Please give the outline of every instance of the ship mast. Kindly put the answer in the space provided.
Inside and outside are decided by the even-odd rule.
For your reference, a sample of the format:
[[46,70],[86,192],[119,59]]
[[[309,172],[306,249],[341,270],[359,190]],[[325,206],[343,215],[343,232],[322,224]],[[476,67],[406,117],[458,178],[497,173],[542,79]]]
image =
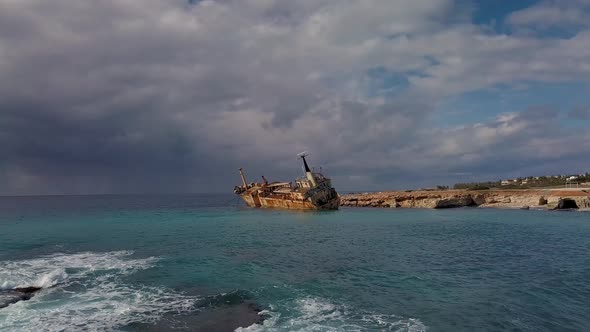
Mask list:
[[241,168],[239,168],[240,175],[245,189],[247,189],[248,188],[244,173],[243,174],[243,169]]
[[306,161],[305,157],[308,155],[307,152],[303,152],[297,155],[303,160],[304,166],[305,171],[307,179],[309,180],[312,185],[312,187],[316,187],[317,186],[317,182]]

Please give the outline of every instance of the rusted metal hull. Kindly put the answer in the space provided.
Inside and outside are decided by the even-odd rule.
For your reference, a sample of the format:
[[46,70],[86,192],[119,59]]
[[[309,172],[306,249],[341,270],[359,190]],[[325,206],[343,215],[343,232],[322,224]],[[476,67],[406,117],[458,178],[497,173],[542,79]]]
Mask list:
[[266,208],[295,209],[293,210],[335,210],[339,208],[340,199],[337,195],[328,199],[320,201],[314,201],[313,198],[308,198],[304,199],[303,195],[296,193],[285,195],[269,195],[265,197],[259,196],[258,193],[249,193],[247,192],[240,195],[246,204],[251,207]]
[[335,190],[332,186],[330,179],[326,177],[321,173],[313,173],[310,169],[305,159],[306,153],[298,154],[303,161],[306,176],[295,180],[295,183],[289,182],[275,182],[269,183],[266,178],[262,175],[263,183],[247,183],[242,167],[239,170],[243,185],[234,187],[234,193],[239,195],[248,206],[260,208],[274,208],[304,210],[334,210],[339,208],[340,198]]

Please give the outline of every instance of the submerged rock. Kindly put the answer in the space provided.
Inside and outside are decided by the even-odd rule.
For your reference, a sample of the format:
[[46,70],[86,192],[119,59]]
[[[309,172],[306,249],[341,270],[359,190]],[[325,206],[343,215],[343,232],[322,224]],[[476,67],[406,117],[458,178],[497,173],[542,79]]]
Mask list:
[[40,288],[42,287],[38,287],[30,286],[31,287],[14,288],[14,291],[27,294],[31,294],[36,292],[42,289]]
[[240,327],[246,327],[256,324],[262,324],[266,316],[261,313],[262,309],[252,300],[252,296],[247,291],[237,290],[232,292],[206,297],[197,303],[196,307],[194,312],[188,314],[176,315],[170,315],[153,324],[138,323],[128,326],[123,330],[130,331],[154,332],[191,331],[226,332],[234,331]]
[[34,296],[36,292],[42,289],[39,287],[25,287],[23,288],[15,288],[10,290],[6,290],[0,291],[0,308],[5,308],[11,304],[16,303],[20,301],[24,301],[28,300]]

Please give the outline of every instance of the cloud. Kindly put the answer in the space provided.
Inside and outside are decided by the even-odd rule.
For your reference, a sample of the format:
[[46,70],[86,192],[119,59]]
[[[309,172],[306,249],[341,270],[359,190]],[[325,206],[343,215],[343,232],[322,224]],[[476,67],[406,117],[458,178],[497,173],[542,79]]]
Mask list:
[[[345,188],[349,179],[373,177],[377,181],[366,186],[410,184],[417,174],[468,172],[484,176],[495,172],[486,163],[501,156],[518,162],[553,160],[564,133],[535,118],[530,112],[508,114],[489,122],[444,129],[432,119],[442,101],[470,91],[525,82],[587,82],[590,72],[590,31],[580,31],[570,39],[545,39],[532,36],[498,34],[471,23],[470,12],[450,0],[377,0],[373,1],[331,0],[278,1],[270,0],[167,1],[163,0],[92,2],[21,0],[0,0],[0,147],[1,193],[74,193],[148,191],[226,191],[234,182],[235,168],[243,166],[254,173],[264,171],[268,177],[291,177],[299,171],[294,154],[310,149],[314,164],[323,164]],[[529,147],[542,152],[541,158],[527,152]],[[559,150],[564,158],[572,155]]]
[[586,105],[584,106],[580,106],[576,107],[568,114],[571,119],[580,120],[590,120],[590,105]]
[[565,28],[588,27],[590,24],[590,1],[586,0],[570,0],[566,1],[554,0],[544,0],[532,6],[515,12],[509,15],[508,22],[514,26],[529,27],[544,29],[555,27],[560,28]]
[[[426,132],[422,132],[420,139],[416,142],[406,142],[403,154],[409,156],[413,154],[413,158],[405,160],[403,164],[407,172],[413,171],[428,172],[434,169],[433,165],[437,164],[437,170],[449,173],[488,169],[501,169],[505,170],[513,168],[520,163],[528,164],[540,161],[557,160],[574,156],[583,153],[590,152],[590,148],[567,142],[588,142],[590,137],[587,133],[569,132],[560,126],[558,112],[550,107],[530,107],[522,112],[501,114],[487,122],[479,123],[446,129],[430,129]],[[504,160],[502,165],[490,163],[495,160]],[[424,146],[424,142],[430,142],[431,146]]]

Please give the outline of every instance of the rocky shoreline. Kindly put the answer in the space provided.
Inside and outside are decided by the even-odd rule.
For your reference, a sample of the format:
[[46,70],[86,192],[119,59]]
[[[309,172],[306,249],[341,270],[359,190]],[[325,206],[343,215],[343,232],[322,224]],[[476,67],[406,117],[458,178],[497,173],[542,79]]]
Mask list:
[[[217,332],[234,331],[240,328],[247,328],[254,325],[262,325],[267,316],[261,307],[253,301],[250,293],[240,290],[231,292],[205,297],[196,304],[197,310],[183,314],[168,314],[163,318],[155,322],[143,323],[133,323],[125,327],[126,331],[164,332],[181,331],[204,331]],[[11,289],[0,289],[0,310],[18,302],[30,300],[34,296],[43,288],[31,286],[29,287],[19,287]]]
[[521,190],[484,190],[480,191],[460,190],[443,190],[431,191],[427,190],[409,191],[397,191],[366,193],[354,193],[342,195],[340,205],[346,207],[406,208],[424,208],[435,209],[465,207],[511,208],[532,209],[565,209],[590,210],[590,190],[523,189]]

